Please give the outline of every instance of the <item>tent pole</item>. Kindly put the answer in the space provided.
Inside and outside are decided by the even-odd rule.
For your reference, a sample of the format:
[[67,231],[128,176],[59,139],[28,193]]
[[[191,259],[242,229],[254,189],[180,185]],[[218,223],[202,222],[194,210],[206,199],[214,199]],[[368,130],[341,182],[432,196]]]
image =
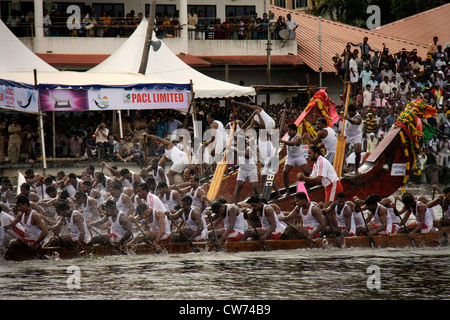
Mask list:
[[156,14],[156,0],[151,0],[150,3],[150,10],[146,35],[143,52],[142,55],[139,71],[140,74],[145,74],[146,72],[147,65],[150,51],[150,45],[152,40],[152,36],[154,27],[154,23]]
[[118,112],[119,118],[119,128],[120,138],[123,138],[123,132],[122,123],[121,110],[116,111]]
[[53,141],[53,158],[56,158],[56,128],[56,123],[55,125],[56,115],[55,117],[56,111],[52,112],[52,117]]
[[[42,158],[43,170],[44,175],[45,175],[45,171],[47,168],[46,156],[45,151],[45,141],[44,137],[43,118],[42,112],[41,110],[39,97],[38,98],[39,122],[39,126],[40,134]],[[34,76],[34,80],[35,90],[37,90],[39,96],[39,94],[38,86],[37,81],[37,70],[35,69],[33,70]]]

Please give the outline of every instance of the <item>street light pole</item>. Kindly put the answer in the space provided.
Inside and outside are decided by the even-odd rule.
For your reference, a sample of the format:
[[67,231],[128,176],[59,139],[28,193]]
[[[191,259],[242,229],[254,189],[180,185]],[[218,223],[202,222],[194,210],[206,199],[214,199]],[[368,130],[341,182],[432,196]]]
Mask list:
[[319,86],[321,89],[322,85],[322,41],[321,24],[321,16],[319,16],[319,38],[318,36],[319,44]]
[[271,74],[271,52],[272,50],[271,35],[275,28],[275,22],[273,19],[274,16],[273,13],[269,12],[268,34],[267,41],[267,73],[268,85],[272,85]]

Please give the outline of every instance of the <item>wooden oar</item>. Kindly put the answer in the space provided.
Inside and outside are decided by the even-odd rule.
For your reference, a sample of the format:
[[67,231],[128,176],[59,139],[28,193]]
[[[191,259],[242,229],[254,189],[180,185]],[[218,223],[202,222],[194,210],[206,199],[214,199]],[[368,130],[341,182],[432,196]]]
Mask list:
[[404,227],[407,234],[410,239],[411,242],[413,246],[414,247],[418,248],[419,247],[415,240],[412,237],[405,223],[402,218],[402,217],[399,216],[400,219],[403,227]]
[[338,248],[342,248],[342,246],[338,239],[338,238],[332,225],[327,213],[325,213],[325,216],[328,223],[330,227],[334,237],[336,241],[336,245]]
[[344,113],[342,129],[341,133],[338,137],[337,139],[335,155],[333,166],[339,178],[341,177],[342,170],[344,159],[346,146],[345,127],[345,123],[348,110],[349,98],[351,86],[351,84],[348,84],[347,89],[346,96]]
[[298,230],[293,226],[289,223],[285,221],[283,221],[286,225],[294,230],[301,238],[306,240],[310,242],[315,246],[318,248],[323,248],[322,246],[313,240],[308,237]]
[[200,252],[200,249],[186,236],[182,230],[174,220],[171,216],[172,215],[168,214],[168,217],[178,230],[183,237],[184,237],[191,247],[193,251],[197,253]]
[[143,236],[145,240],[146,243],[151,246],[154,247],[155,251],[157,254],[161,253],[161,249],[157,244],[153,244],[152,242],[147,236],[136,221],[133,219],[131,219],[135,224],[138,229]]
[[[442,220],[443,236],[443,240],[441,244],[441,246],[446,246],[450,243],[449,242],[447,234],[444,229],[446,227],[445,218],[445,212],[444,208],[443,203],[440,203],[440,205],[442,209]],[[436,191],[436,189],[433,190],[433,195],[432,200],[434,200]]]
[[[128,253],[121,249],[120,246],[121,245],[112,245],[113,247],[114,248],[119,251],[122,255],[128,255]],[[91,226],[87,225],[88,229],[95,232],[97,235],[102,236],[103,236],[103,235]]]
[[243,211],[243,213],[246,219],[248,219],[256,235],[257,241],[259,241],[263,247],[264,251],[270,251],[269,247],[267,245],[264,241],[260,239],[260,236],[254,223],[246,211]]
[[363,219],[366,229],[367,236],[369,237],[369,241],[370,245],[372,248],[376,248],[376,244],[373,238],[369,233],[369,229],[364,215],[359,204],[357,204],[357,207],[359,207],[361,215]]
[[227,164],[226,160],[227,154],[227,148],[230,144],[233,137],[234,131],[237,123],[233,123],[233,126],[230,133],[224,153],[223,157],[220,163],[218,163],[212,180],[207,195],[208,200],[212,201],[216,199],[218,193],[221,185],[226,168]]
[[[270,161],[269,171],[266,177],[262,192],[262,197],[267,200],[270,200],[271,193],[276,174],[279,168],[279,156],[278,152],[279,148],[279,141],[277,141],[276,144],[275,152]],[[285,120],[285,114],[286,114],[285,110],[283,110],[279,125],[279,135],[281,138],[282,134]]]
[[212,238],[216,246],[217,250],[218,251],[222,251],[221,247],[217,240],[217,237],[213,223],[213,221],[210,213],[208,212],[206,212],[207,215],[211,225],[211,227],[213,234],[213,238]]

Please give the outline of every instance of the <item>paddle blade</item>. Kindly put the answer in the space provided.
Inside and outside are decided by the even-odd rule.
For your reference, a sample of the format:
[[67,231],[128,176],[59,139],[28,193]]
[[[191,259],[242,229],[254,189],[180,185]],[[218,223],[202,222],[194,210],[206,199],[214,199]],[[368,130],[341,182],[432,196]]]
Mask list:
[[297,184],[297,192],[304,192],[306,195],[309,202],[310,200],[310,198],[305,185],[304,182],[298,181]]
[[207,195],[208,200],[212,201],[216,199],[217,196],[222,182],[226,167],[226,162],[223,162],[223,161],[218,164],[217,165],[215,173],[209,189]]
[[333,166],[339,178],[341,177],[343,164],[344,160],[346,144],[346,140],[345,136],[340,135],[337,139],[337,141],[335,155]]

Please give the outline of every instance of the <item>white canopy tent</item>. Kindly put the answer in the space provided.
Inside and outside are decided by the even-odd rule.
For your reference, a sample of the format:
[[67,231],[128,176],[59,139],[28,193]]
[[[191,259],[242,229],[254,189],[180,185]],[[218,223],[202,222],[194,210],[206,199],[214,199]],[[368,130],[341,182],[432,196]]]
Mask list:
[[[165,101],[159,102],[145,98],[140,100],[138,106],[131,100],[126,101],[122,95],[124,91],[128,93],[135,91],[155,90],[169,94],[176,92],[190,92],[190,82],[179,82],[162,79],[152,76],[145,76],[136,72],[129,71],[113,70],[109,72],[99,73],[76,72],[70,71],[59,71],[48,64],[33,53],[10,31],[4,23],[0,20],[0,92],[4,93],[3,97],[7,96],[8,100],[0,100],[0,107],[21,111],[40,112],[37,108],[38,102],[38,94],[31,92],[37,85],[38,91],[52,89],[95,90],[102,97],[106,96],[103,91],[107,90],[108,94],[115,97],[115,100],[110,98],[109,109],[131,109],[135,108],[158,109],[170,109],[187,110],[189,105],[189,97],[185,98],[183,103],[176,104]],[[30,97],[32,101],[25,111],[24,106]],[[42,111],[54,111],[43,108]],[[118,92],[113,95],[114,88]],[[36,70],[36,78],[33,70]],[[9,88],[15,88],[5,92]]]
[[[155,77],[165,80],[169,82],[176,81],[187,83],[192,80],[194,92],[196,98],[223,98],[243,96],[252,96],[256,95],[255,89],[252,87],[241,86],[212,78],[203,74],[192,68],[180,59],[161,41],[161,46],[156,52],[151,45],[146,71],[146,76]],[[148,22],[144,19],[135,31],[120,48],[104,61],[95,67],[89,70],[88,73],[123,72],[127,72],[138,73],[142,56],[147,30]],[[154,34],[152,39],[156,39]]]
[[[44,148],[42,115],[41,111],[56,111],[56,109],[45,109],[41,101],[44,92],[53,98],[58,94],[67,94],[68,97],[58,97],[52,102],[54,107],[60,111],[93,110],[152,109],[170,109],[187,110],[189,105],[189,92],[191,88],[190,82],[184,83],[165,80],[132,72],[87,73],[81,72],[59,71],[38,57],[21,42],[8,28],[0,19],[0,108],[16,111],[38,113],[41,131],[41,143]],[[74,109],[69,97],[83,94],[84,109]],[[42,165],[46,168],[45,152]],[[57,100],[65,102],[58,105]]]

